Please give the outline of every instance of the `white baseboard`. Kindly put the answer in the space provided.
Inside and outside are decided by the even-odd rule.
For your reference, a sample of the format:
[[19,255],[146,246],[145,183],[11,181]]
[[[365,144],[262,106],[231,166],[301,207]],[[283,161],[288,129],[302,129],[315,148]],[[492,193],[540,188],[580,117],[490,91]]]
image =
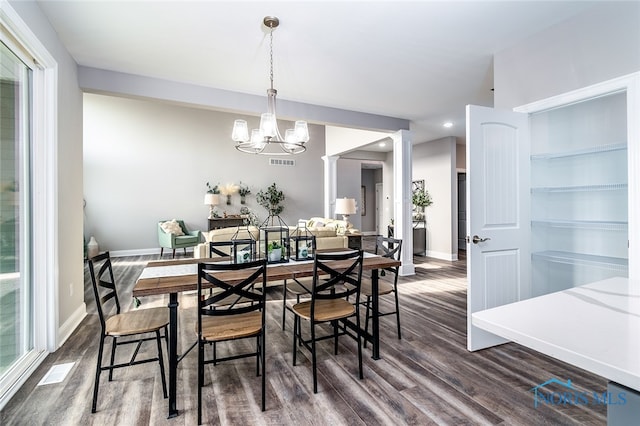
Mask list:
[[433,251],[427,250],[425,254],[426,257],[430,257],[441,260],[450,261],[458,261],[458,256],[456,252],[456,254],[440,252]]
[[[110,251],[110,257],[125,257],[129,256],[152,255],[160,255],[160,248],[145,248],[147,249],[121,250]],[[164,248],[164,253],[171,253],[171,249]],[[187,248],[187,253],[193,253],[193,248]],[[176,249],[176,253],[180,252],[184,253],[183,249]]]
[[86,308],[86,304],[82,303],[58,330],[58,339],[56,349],[61,347],[64,343],[87,315]]
[[130,256],[151,255],[155,254],[159,255],[161,249],[157,248],[148,248],[144,249],[124,250],[118,250],[110,251],[110,257],[123,257]]

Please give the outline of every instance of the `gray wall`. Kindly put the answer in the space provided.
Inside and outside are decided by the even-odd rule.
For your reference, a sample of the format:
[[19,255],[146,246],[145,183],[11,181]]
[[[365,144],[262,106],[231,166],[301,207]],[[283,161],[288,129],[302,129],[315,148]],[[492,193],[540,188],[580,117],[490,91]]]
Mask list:
[[[337,162],[337,198],[353,198],[356,200],[357,210],[356,214],[349,216],[349,222],[357,229],[361,229],[362,224],[360,212],[361,212],[361,161],[341,158]],[[334,217],[341,219],[342,215],[334,215]]]
[[[57,169],[58,193],[51,195],[57,198],[57,253],[50,253],[58,273],[58,318],[59,328],[73,329],[74,325],[66,322],[79,320],[84,314],[83,237],[82,228],[82,94],[78,86],[76,64],[59,40],[55,32],[35,2],[11,1],[11,5],[58,63],[57,141]],[[34,259],[35,262],[45,262],[47,259]]]
[[545,31],[532,36],[523,42],[496,54],[494,60],[494,104],[496,108],[509,109],[604,81],[640,70],[640,2],[605,2],[578,16],[554,26]]
[[[268,212],[256,203],[255,194],[275,182],[285,195],[285,210],[281,216],[287,224],[295,225],[298,219],[323,215],[323,182],[324,126],[310,125],[310,140],[306,153],[293,157],[296,166],[269,166],[269,157],[242,153],[236,150],[230,137],[234,119],[244,117],[251,127],[257,127],[259,118],[219,112],[158,102],[85,93],[84,142],[85,224],[87,235],[94,235],[101,249],[125,254],[158,251],[156,221],[175,218],[184,220],[189,228],[206,230],[209,207],[203,204],[206,184],[245,183],[252,189],[246,204],[263,220]],[[236,193],[231,204],[218,206],[218,212],[240,213],[240,198]]]
[[446,260],[457,260],[457,184],[456,161],[456,137],[447,137],[413,146],[412,180],[425,180],[425,186],[432,198],[433,204],[425,209],[427,233],[426,247],[428,256]]
[[362,216],[361,211],[357,212],[361,215],[361,226],[360,230],[363,232],[369,232],[371,233],[376,231],[375,222],[376,209],[375,202],[375,185],[382,182],[381,169],[361,169],[361,185],[365,187],[366,215]]

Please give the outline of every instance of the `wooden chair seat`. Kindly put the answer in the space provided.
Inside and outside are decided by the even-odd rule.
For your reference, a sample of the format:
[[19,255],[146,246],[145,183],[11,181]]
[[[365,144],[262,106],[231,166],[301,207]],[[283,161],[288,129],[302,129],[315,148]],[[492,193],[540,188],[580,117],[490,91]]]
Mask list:
[[[260,334],[262,327],[262,314],[259,312],[249,312],[249,313],[226,316],[227,317],[202,317],[202,339],[208,342],[214,342],[249,337]],[[196,334],[198,332],[196,323]]]
[[[348,317],[354,314],[356,309],[353,304],[343,299],[329,299],[325,300],[317,300],[315,307],[315,315],[314,322],[326,322]],[[293,306],[292,309],[297,315],[307,320],[311,320],[311,301],[304,301]]]
[[313,277],[306,277],[304,278],[298,278],[295,280],[288,281],[286,287],[287,292],[296,295],[301,295],[310,294],[312,287]]
[[106,321],[106,327],[105,331],[106,335],[115,336],[128,336],[141,333],[154,332],[163,328],[169,324],[168,308],[159,307],[158,308],[142,309],[126,312],[109,317]]
[[[304,277],[302,278],[296,278],[293,280],[285,281],[283,288],[282,326],[282,330],[285,331],[286,311],[291,309],[293,305],[300,302],[302,296],[306,296],[310,298],[313,285],[313,277]],[[288,302],[288,297],[290,294],[296,297],[294,302]],[[322,275],[323,279],[326,278],[326,275]],[[325,292],[329,292],[332,290],[328,290]]]
[[[378,295],[384,295],[392,293],[394,290],[393,284],[387,282],[379,279],[378,282]],[[370,279],[362,277],[361,294],[367,297],[373,295],[372,288],[372,283]]]

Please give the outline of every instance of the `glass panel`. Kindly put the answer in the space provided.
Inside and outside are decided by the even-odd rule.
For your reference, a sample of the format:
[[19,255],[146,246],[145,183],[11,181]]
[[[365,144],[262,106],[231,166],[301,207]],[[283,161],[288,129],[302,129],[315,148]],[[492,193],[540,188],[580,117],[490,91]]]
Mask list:
[[29,170],[29,138],[31,70],[12,53],[6,45],[0,43],[0,249],[0,377],[1,379],[14,363],[33,348],[31,289],[29,275],[29,247],[27,235],[30,224],[28,200],[29,188],[28,174]]

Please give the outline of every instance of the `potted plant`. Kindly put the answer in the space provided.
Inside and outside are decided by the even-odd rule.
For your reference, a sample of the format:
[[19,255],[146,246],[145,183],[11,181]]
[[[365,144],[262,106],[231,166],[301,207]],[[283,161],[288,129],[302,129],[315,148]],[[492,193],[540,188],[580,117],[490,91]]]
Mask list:
[[271,262],[278,262],[282,259],[283,251],[284,247],[277,241],[271,241],[268,245],[268,260]]
[[412,194],[412,202],[415,207],[416,212],[414,215],[414,220],[424,220],[424,209],[429,206],[433,204],[432,198],[429,193],[426,189],[415,189]]
[[246,202],[246,195],[250,194],[251,192],[248,186],[240,181],[240,183],[238,191],[240,195],[241,199],[241,204],[245,204]]
[[206,182],[207,189],[208,187],[207,193],[216,194],[220,194],[219,187],[216,183],[216,185],[212,187],[209,182]]
[[246,225],[255,226],[259,226],[259,220],[257,216],[252,210],[245,206],[243,206],[240,210],[241,217],[244,219],[244,224]]
[[268,210],[270,217],[274,216],[278,216],[284,210],[284,206],[280,204],[286,199],[282,191],[278,190],[275,182],[268,187],[265,191],[261,190],[256,194],[256,199],[259,205],[263,207]]

